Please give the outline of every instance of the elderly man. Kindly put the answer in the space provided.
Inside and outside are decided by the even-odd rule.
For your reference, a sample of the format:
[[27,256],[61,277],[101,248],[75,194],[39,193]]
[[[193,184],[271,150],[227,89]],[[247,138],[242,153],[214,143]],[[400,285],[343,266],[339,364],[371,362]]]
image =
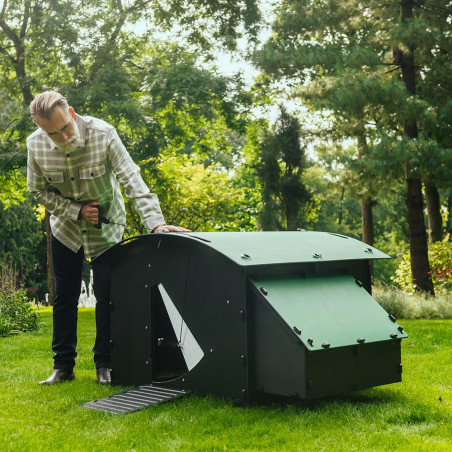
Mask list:
[[[125,220],[125,208],[120,186],[124,189],[125,195],[132,200],[148,232],[170,231],[177,232],[189,232],[185,229],[165,224],[157,196],[151,193],[141,178],[139,170],[124,147],[114,127],[96,118],[78,116],[62,95],[56,92],[43,92],[36,97],[30,107],[31,116],[39,127],[27,140],[28,156],[27,187],[35,197],[51,214],[51,249],[56,288],[53,312],[53,330],[52,349],[54,353],[54,371],[50,377],[39,383],[47,385],[74,379],[73,368],[75,364],[77,337],[77,308],[81,287],[83,258],[93,258],[122,239]],[[97,302],[96,309],[96,337],[93,351],[99,384],[111,383],[110,370],[109,264],[93,261],[94,290]],[[102,210],[102,215],[110,219],[111,223],[99,228],[99,205]]]

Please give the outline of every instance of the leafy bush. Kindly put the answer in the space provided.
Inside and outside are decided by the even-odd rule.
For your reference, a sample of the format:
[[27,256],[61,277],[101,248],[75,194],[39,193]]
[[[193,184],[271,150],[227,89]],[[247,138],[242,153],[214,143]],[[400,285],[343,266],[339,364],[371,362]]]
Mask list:
[[400,289],[379,283],[373,286],[373,296],[380,305],[389,313],[393,315],[397,318],[414,319],[452,319],[452,293],[450,292],[433,296],[421,293],[416,293],[408,294]]
[[25,290],[18,287],[16,279],[16,272],[12,262],[8,264],[4,261],[0,265],[0,336],[4,336],[12,334],[16,334],[23,331],[33,331],[38,329],[39,323],[39,318],[36,312],[33,311]]
[[[0,253],[1,260],[13,261],[17,263],[20,274],[21,283],[26,287],[37,289],[36,295],[39,299],[43,299],[46,292],[48,292],[47,283],[47,269],[46,265],[47,261],[45,233],[44,235],[45,222],[37,219],[38,211],[36,207],[36,202],[30,199],[27,194],[27,199],[23,204],[7,207],[0,203],[0,233],[2,249]],[[44,208],[42,214],[46,214]]]
[[[452,242],[446,241],[429,244],[428,256],[435,293],[440,294],[446,294],[452,291]],[[415,286],[411,275],[410,256],[409,250],[404,256],[396,272],[396,276],[394,280],[406,293],[413,293],[415,290]]]

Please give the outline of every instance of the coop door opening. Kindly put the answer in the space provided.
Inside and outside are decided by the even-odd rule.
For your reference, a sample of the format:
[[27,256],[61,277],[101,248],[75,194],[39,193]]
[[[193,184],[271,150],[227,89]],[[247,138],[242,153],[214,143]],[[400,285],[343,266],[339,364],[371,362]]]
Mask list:
[[203,352],[182,316],[162,284],[153,287],[153,313],[152,317],[153,321],[153,342],[152,346],[153,352],[153,381],[158,382],[170,380],[177,378],[194,368],[204,356]]

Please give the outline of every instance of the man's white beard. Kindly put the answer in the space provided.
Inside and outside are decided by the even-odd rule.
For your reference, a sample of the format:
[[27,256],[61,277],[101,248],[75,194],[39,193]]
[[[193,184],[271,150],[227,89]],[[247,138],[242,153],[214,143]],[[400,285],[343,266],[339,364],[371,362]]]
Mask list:
[[75,120],[74,123],[74,135],[64,143],[58,143],[54,141],[54,143],[58,148],[59,149],[63,151],[72,151],[78,148],[80,135],[79,129],[77,124]]

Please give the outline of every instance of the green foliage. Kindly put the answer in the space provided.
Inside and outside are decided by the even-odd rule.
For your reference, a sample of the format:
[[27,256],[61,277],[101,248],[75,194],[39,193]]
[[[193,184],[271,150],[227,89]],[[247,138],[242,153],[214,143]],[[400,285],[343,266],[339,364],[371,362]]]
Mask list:
[[386,191],[386,196],[380,195],[376,204],[373,210],[374,214],[374,229],[375,235],[374,246],[390,256],[391,260],[380,260],[374,261],[374,279],[388,284],[392,284],[392,279],[404,255],[409,248],[409,241],[408,226],[406,220],[406,208],[404,188],[402,183],[393,183],[390,188]]
[[315,218],[316,203],[309,188],[304,184],[303,177],[307,166],[305,154],[308,140],[303,134],[298,119],[288,113],[282,106],[280,115],[272,130],[263,129],[256,144],[259,157],[255,164],[256,169],[262,188],[262,210],[260,214],[260,225],[263,230],[295,230],[299,228],[306,228]]
[[[251,230],[255,228],[255,214],[249,204],[251,191],[243,187],[236,186],[228,173],[217,164],[206,166],[201,163],[197,163],[183,154],[179,156],[168,156],[161,159],[151,173],[148,169],[149,165],[142,167],[142,175],[148,186],[152,187],[158,195],[167,223],[180,225],[195,231],[239,231]],[[130,201],[126,201],[129,216],[128,221],[130,225],[129,232],[143,232],[139,219]],[[156,174],[154,179],[151,174]]]
[[185,36],[190,44],[194,44],[198,47],[208,52],[219,43],[228,50],[235,49],[238,39],[246,35],[252,40],[256,38],[261,20],[261,16],[257,0],[234,1],[214,0],[194,0],[190,2],[182,2],[178,0],[168,0],[164,2],[157,0],[152,0],[152,9],[157,25],[170,30],[181,27],[183,31],[179,34]]
[[[333,232],[352,237],[361,240],[362,229],[361,212],[357,191],[357,181],[350,180],[350,175],[341,176],[340,169],[335,168],[335,164],[341,165],[340,160],[331,165],[324,161],[322,165],[315,163],[307,169],[305,181],[312,191],[319,203],[316,217],[315,230]],[[406,211],[404,191],[403,185],[394,183],[391,188],[386,191],[386,196],[380,196],[373,210],[373,220],[375,236],[374,246],[392,258],[373,261],[375,280],[389,284],[408,247],[408,233],[406,221]]]
[[26,179],[22,172],[16,169],[17,170],[12,170],[6,173],[0,173],[0,204],[5,209],[14,205],[18,205],[26,200],[26,195],[27,191],[26,186]]
[[[448,293],[452,291],[452,243],[447,238],[443,241],[429,244],[429,261],[432,279],[434,285],[435,293]],[[408,250],[396,271],[396,276],[394,280],[406,293],[413,293],[416,289],[412,281],[410,262],[410,253]]]
[[361,235],[361,230],[360,207],[355,195],[351,191],[348,185],[338,178],[333,176],[325,167],[317,164],[314,164],[307,169],[304,180],[312,192],[318,203],[314,228],[319,231],[333,232],[360,239]]
[[383,132],[381,135],[381,140],[372,149],[367,159],[361,161],[361,169],[368,178],[376,178],[387,185],[391,184],[394,180],[399,180],[407,171],[414,176],[424,178],[428,177],[435,181],[438,186],[447,186],[452,177],[452,147],[448,148],[440,147],[437,141],[419,138],[415,140],[404,137],[397,140]]
[[41,300],[47,290],[46,263],[47,263],[46,248],[43,222],[37,219],[36,203],[28,193],[26,199],[22,204],[10,207],[5,210],[0,203],[0,239],[3,253],[6,260],[20,263],[21,279],[25,288],[33,287],[37,289],[37,295]]
[[[25,188],[19,186],[19,181],[24,179],[24,175],[20,170],[26,163],[27,155],[25,147],[25,139],[28,132],[31,131],[29,113],[17,99],[12,99],[5,95],[0,94],[0,103],[2,106],[2,111],[0,111],[0,175],[1,179],[0,183],[2,187],[1,194],[3,199],[9,197],[15,198],[19,201]],[[0,88],[2,85],[0,75]],[[11,181],[7,180],[11,177]]]
[[[428,177],[436,186],[447,185],[452,176],[451,107],[452,83],[449,74],[452,68],[452,46],[449,38],[450,20],[447,14],[447,0],[441,0],[433,6],[424,2],[413,4],[413,18],[402,22],[398,5],[390,3],[383,5],[375,0],[364,3],[353,0],[345,2],[333,1],[326,2],[283,0],[276,11],[278,17],[272,25],[274,33],[254,56],[266,75],[278,80],[287,81],[292,93],[307,103],[312,109],[329,111],[334,127],[328,129],[328,138],[341,142],[345,137],[366,139],[370,152],[360,162],[347,161],[346,169],[355,176],[362,174],[369,185],[372,180],[391,184],[395,178],[404,178],[409,174],[415,177]],[[416,82],[416,95],[410,95],[401,76],[400,65],[400,50],[413,53],[417,73]],[[404,138],[404,125],[406,121],[416,121],[419,136],[416,140]]]
[[39,324],[39,317],[32,309],[25,290],[20,288],[17,283],[17,273],[16,268],[10,260],[9,264],[4,256],[3,262],[0,263],[0,336],[5,336],[22,332],[38,330]]
[[147,47],[147,51],[139,60],[139,64],[142,69],[141,91],[145,95],[142,99],[142,103],[148,110],[155,112],[162,111],[170,107],[173,112],[184,112],[195,119],[204,118],[209,121],[218,116],[222,116],[229,128],[240,128],[238,109],[248,102],[242,91],[242,81],[240,76],[232,77],[227,77],[219,75],[216,69],[202,62],[198,54],[188,51],[173,43],[158,43]]
[[391,259],[387,259],[377,260],[373,262],[373,276],[374,280],[382,283],[389,284],[393,283],[393,278],[409,246],[406,236],[401,233],[396,222],[394,222],[394,229],[392,230],[380,228],[382,223],[388,223],[391,219],[390,215],[382,218],[379,210],[379,206],[377,206],[375,218],[376,220],[376,229],[381,231],[377,236],[374,242],[374,246],[381,251],[389,255]]

